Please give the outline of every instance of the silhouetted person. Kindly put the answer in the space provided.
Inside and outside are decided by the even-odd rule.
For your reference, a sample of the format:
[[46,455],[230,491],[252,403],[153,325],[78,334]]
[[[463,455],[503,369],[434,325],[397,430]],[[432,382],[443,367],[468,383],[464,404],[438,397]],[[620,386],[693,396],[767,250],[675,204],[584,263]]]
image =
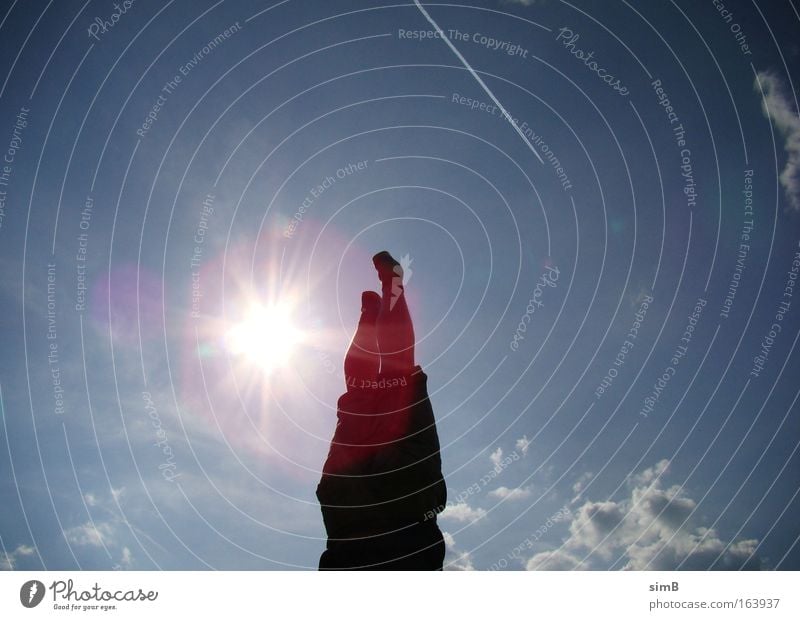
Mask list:
[[385,570],[441,570],[445,552],[444,540],[436,522],[436,515],[443,510],[446,502],[446,488],[441,472],[440,447],[433,414],[427,391],[427,377],[414,362],[414,331],[404,293],[402,267],[385,251],[372,257],[381,283],[382,295],[369,291],[362,294],[361,318],[345,358],[344,367],[347,390],[338,400],[338,422],[317,491],[328,536],[327,548],[320,558],[320,570],[352,569]]

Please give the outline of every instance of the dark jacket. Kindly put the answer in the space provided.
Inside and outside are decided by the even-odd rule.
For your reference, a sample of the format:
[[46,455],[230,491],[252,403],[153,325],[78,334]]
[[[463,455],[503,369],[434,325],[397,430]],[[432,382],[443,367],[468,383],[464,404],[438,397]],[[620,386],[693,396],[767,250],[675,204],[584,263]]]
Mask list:
[[443,510],[446,503],[446,488],[441,471],[440,446],[433,413],[427,391],[427,377],[418,365],[410,376],[397,379],[382,378],[368,385],[351,387],[338,401],[338,422],[317,491],[327,532],[330,539],[346,539],[383,533],[415,523],[435,519],[435,515]]

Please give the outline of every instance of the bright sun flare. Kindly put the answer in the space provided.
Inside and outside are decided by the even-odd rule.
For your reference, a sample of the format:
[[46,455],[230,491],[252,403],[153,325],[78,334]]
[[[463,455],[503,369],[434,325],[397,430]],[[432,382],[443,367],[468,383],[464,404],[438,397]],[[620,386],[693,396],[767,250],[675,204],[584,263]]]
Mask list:
[[229,351],[235,355],[243,357],[266,372],[270,372],[287,364],[296,348],[304,339],[304,333],[296,327],[293,321],[291,309],[288,304],[278,304],[267,306],[252,304],[242,321],[236,324],[228,331],[226,340]]

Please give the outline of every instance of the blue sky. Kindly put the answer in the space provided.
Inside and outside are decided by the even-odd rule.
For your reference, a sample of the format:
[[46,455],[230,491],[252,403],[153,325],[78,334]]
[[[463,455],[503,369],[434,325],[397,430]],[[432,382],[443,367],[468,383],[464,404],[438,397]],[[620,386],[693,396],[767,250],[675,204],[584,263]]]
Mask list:
[[[0,20],[0,304],[0,384],[3,420],[0,445],[0,567],[7,569],[313,569],[324,546],[324,530],[314,492],[335,423],[342,357],[357,319],[361,291],[378,287],[370,256],[383,248],[405,259],[408,296],[438,424],[450,504],[440,519],[451,569],[799,569],[799,354],[800,128],[797,97],[799,16],[790,2],[562,2],[558,0],[491,0],[423,5],[462,57],[457,57],[412,1],[138,2],[3,2]],[[255,298],[284,306],[304,336],[281,367],[268,373],[226,345],[225,335]],[[253,334],[256,352],[269,348]]]

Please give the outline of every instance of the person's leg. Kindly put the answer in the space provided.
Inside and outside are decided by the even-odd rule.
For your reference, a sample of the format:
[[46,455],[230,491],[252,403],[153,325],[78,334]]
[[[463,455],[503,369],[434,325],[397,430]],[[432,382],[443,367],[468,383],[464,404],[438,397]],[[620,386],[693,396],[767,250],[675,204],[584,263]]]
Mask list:
[[346,354],[344,362],[345,381],[348,389],[362,386],[363,382],[376,380],[379,371],[380,361],[377,342],[377,331],[376,322],[380,311],[381,303],[380,295],[372,291],[365,291],[362,295],[362,303],[361,314],[356,331]]
[[381,374],[389,376],[397,376],[410,373],[414,367],[414,349],[415,337],[411,318],[404,294],[403,275],[402,266],[386,251],[376,254],[372,259],[378,273],[382,289],[382,302],[377,321],[377,338],[381,364]]

